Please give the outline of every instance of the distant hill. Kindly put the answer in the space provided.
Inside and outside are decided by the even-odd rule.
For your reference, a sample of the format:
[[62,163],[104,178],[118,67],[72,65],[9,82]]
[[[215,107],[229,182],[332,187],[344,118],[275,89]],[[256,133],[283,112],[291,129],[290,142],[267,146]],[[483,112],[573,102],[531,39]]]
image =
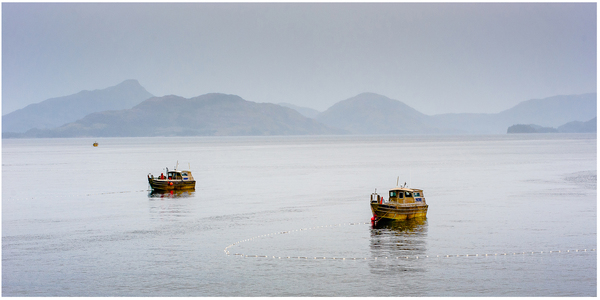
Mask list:
[[596,117],[596,93],[580,95],[560,96],[525,101],[510,109],[494,114],[475,114],[471,113],[453,114],[444,114],[429,116],[421,113],[401,102],[384,96],[371,93],[364,93],[337,103],[317,116],[316,120],[332,127],[341,128],[353,134],[501,134],[506,133],[509,126],[516,124],[536,124],[541,127],[555,127],[573,121],[586,121]]
[[525,125],[523,124],[518,124],[511,126],[507,129],[507,133],[551,133],[555,132],[566,133],[593,133],[597,132],[597,117],[590,120],[585,122],[575,121],[567,123],[557,128],[549,127],[544,127],[534,124]]
[[597,98],[596,93],[590,93],[581,95],[557,96],[541,99],[534,99],[522,102],[510,109],[504,111],[498,114],[502,120],[520,120],[520,122],[534,123],[546,127],[556,127],[571,121],[586,121],[596,117],[597,111]]
[[130,109],[107,111],[90,114],[82,119],[55,129],[41,130],[30,130],[23,136],[34,137],[107,137],[164,136],[201,136],[256,135],[300,135],[323,134],[340,134],[344,131],[330,128],[304,116],[292,109],[269,103],[257,103],[244,100],[238,96],[212,93],[189,99],[173,95],[169,96],[151,98]]
[[512,133],[554,133],[558,132],[558,130],[554,128],[550,127],[543,127],[538,125],[532,124],[518,124],[511,126],[507,129],[507,133],[511,134]]
[[54,128],[80,119],[91,113],[109,110],[116,110],[130,108],[153,96],[140,85],[137,80],[127,80],[117,85],[105,89],[90,91],[82,91],[76,94],[67,96],[48,99],[39,103],[29,105],[26,107],[2,116],[2,133],[9,132],[21,133],[33,128],[44,129]]
[[560,132],[567,133],[592,133],[597,132],[597,117],[594,117],[594,118],[586,122],[575,121],[571,122],[568,123],[558,127],[558,131]]
[[594,93],[580,95],[558,96],[541,99],[534,99],[525,101],[520,103],[514,107],[496,114],[471,114],[467,113],[459,114],[444,114],[432,116],[433,120],[435,126],[442,127],[455,130],[464,133],[496,134],[505,133],[508,127],[515,124],[536,124],[543,127],[556,127],[571,121],[586,121],[596,117],[597,109],[597,94]]
[[291,108],[297,111],[306,117],[311,118],[315,118],[319,113],[320,112],[316,110],[311,108],[297,106],[292,104],[286,103],[278,103],[278,105],[286,107]]
[[363,93],[354,97],[337,103],[325,111],[316,116],[316,120],[324,124],[346,130],[351,133],[356,134],[417,134],[448,133],[445,129],[433,126],[430,121],[430,117],[421,113],[399,101],[388,98],[384,96],[372,93]]

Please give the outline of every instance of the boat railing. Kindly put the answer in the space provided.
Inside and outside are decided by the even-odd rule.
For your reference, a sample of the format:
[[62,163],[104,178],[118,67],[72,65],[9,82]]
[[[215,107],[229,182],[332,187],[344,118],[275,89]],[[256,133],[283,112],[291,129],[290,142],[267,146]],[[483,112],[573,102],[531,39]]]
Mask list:
[[[173,179],[166,176],[164,176],[164,178],[159,177],[161,176],[155,177],[150,172],[148,175],[148,178],[155,180],[173,180]],[[182,178],[179,178],[179,180],[182,180]]]

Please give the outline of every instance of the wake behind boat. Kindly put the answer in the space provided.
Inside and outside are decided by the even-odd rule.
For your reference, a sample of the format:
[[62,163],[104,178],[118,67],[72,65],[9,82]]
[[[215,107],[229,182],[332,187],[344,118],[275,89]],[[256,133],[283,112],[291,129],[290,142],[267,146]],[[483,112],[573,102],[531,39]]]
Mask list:
[[156,191],[162,191],[185,190],[195,190],[195,186],[196,182],[193,177],[191,171],[187,170],[177,170],[177,169],[169,171],[167,167],[166,171],[167,175],[165,176],[162,172],[160,176],[155,178],[153,174],[148,174],[148,181],[152,189]]

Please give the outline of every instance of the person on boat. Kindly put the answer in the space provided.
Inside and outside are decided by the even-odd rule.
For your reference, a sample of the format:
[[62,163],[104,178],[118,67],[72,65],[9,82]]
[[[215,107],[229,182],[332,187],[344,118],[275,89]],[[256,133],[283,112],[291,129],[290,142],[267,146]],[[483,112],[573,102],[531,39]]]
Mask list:
[[165,177],[163,173],[161,173],[160,179],[165,179]]

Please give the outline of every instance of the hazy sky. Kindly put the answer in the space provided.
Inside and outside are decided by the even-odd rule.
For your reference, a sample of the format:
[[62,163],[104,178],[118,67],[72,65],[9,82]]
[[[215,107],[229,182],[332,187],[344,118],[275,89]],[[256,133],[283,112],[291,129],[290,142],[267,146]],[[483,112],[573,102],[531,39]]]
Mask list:
[[235,94],[254,102],[286,102],[323,111],[337,102],[364,92],[373,92],[401,101],[425,114],[460,112],[499,112],[525,100],[564,94],[580,94],[597,91],[596,3],[430,3],[426,4],[404,3],[307,3],[182,3],[178,4],[152,3],[2,3],[2,114],[48,99],[115,85],[127,79],[136,79],[151,93],[157,96],[173,94],[189,98],[212,92]]

